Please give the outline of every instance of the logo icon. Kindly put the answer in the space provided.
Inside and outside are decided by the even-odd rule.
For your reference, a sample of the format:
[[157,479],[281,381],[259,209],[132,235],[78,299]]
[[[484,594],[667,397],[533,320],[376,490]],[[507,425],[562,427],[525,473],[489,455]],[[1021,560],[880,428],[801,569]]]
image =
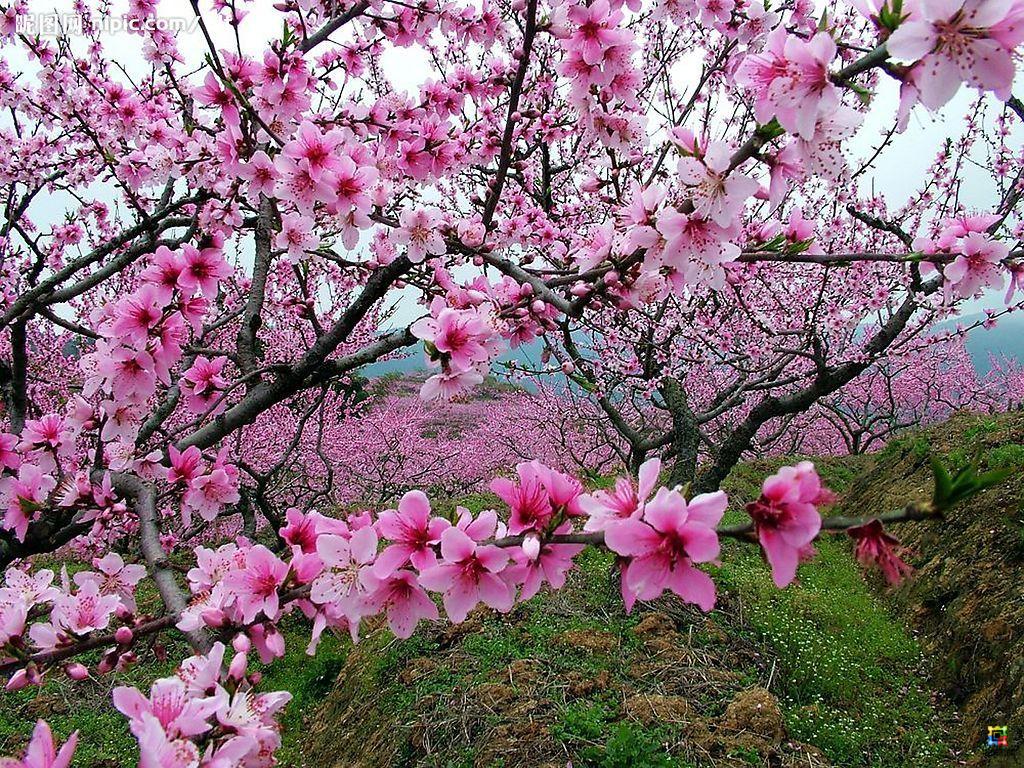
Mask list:
[[1000,726],[994,726],[987,726],[988,731],[987,742],[987,746],[994,747],[1008,747],[1008,727],[1004,725]]

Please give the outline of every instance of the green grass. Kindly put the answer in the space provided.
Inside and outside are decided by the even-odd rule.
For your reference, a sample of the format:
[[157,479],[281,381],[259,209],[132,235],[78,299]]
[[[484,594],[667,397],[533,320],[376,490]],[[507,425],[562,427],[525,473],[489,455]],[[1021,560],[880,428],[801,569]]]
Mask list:
[[[905,628],[871,591],[844,538],[834,537],[817,541],[818,556],[799,569],[799,581],[783,590],[774,587],[768,567],[755,549],[731,541],[724,546],[718,584],[741,599],[745,618],[755,639],[767,643],[778,656],[774,688],[780,693],[791,737],[820,747],[836,765],[881,768],[945,766],[947,750],[927,695],[915,674],[921,663],[921,650]],[[819,467],[831,487],[841,491],[854,475],[847,466],[821,461]],[[730,483],[749,498],[756,490],[756,471],[751,477],[743,467]],[[737,522],[743,515],[734,511],[728,516]]]

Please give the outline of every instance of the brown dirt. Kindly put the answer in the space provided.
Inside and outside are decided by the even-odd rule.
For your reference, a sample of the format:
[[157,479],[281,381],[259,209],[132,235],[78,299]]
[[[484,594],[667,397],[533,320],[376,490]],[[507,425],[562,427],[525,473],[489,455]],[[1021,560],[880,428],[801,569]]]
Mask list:
[[[1024,467],[1016,467],[1013,475],[1001,485],[983,493],[949,513],[946,520],[906,524],[894,531],[913,554],[910,560],[918,572],[892,594],[896,605],[915,627],[930,664],[933,686],[946,693],[963,714],[962,746],[969,749],[982,745],[989,724],[1010,726],[1010,748],[978,755],[974,764],[997,767],[1024,766],[1024,594]],[[854,482],[839,511],[846,514],[863,514],[865,510],[896,508],[910,498],[929,498],[932,483],[927,448],[940,457],[970,458],[976,455],[983,461],[992,449],[1014,444],[1024,445],[1024,413],[991,418],[965,414],[902,441],[879,456],[872,470]]]
[[[646,612],[625,636],[594,630],[568,630],[551,636],[552,647],[608,667],[596,671],[572,669],[556,672],[548,658],[517,659],[481,679],[463,643],[470,633],[443,627],[432,632],[442,648],[429,656],[412,657],[382,680],[372,670],[390,642],[382,632],[372,635],[351,652],[335,687],[310,721],[303,765],[309,768],[396,768],[400,766],[473,766],[477,768],[565,768],[573,750],[553,732],[567,703],[603,702],[617,721],[664,734],[672,753],[697,765],[733,768],[755,764],[783,768],[822,768],[829,765],[815,748],[785,740],[778,702],[763,688],[746,689],[735,666],[764,671],[765,658],[737,640],[721,648],[721,628],[702,615],[676,603],[664,603],[663,610]],[[414,686],[439,675],[452,682],[414,700],[411,706],[389,707],[386,701],[396,687]],[[500,634],[520,632],[520,617],[513,613]],[[478,615],[469,620],[482,632]]]

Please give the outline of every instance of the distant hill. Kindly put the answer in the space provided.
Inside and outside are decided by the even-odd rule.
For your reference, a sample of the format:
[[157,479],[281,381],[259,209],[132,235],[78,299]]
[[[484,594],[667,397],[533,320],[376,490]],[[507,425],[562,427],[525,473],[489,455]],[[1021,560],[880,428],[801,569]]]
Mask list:
[[[990,356],[1006,356],[1018,360],[1024,360],[1024,313],[1004,316],[993,329],[977,328],[968,333],[966,347],[979,374],[983,375],[991,369]],[[370,378],[391,373],[408,373],[428,370],[421,347],[415,347],[414,351],[402,358],[372,364],[363,369],[363,375]],[[494,371],[502,371],[501,363],[514,361],[527,367],[538,367],[543,347],[538,340],[509,351],[500,357],[493,367]],[[940,324],[939,329],[953,328],[958,324],[968,325],[983,319],[984,315],[977,313]]]
[[[979,374],[983,375],[991,369],[990,356],[1005,356],[1018,360],[1024,360],[1024,316],[1017,314],[1002,317],[994,328],[975,328],[967,334],[966,347]],[[952,328],[959,324],[968,325],[983,319],[985,315],[978,313],[941,324],[940,328]]]

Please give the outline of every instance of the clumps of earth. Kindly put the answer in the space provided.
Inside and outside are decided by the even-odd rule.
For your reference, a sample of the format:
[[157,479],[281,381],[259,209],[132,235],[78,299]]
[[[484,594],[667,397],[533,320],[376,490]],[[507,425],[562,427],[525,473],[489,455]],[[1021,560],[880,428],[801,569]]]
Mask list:
[[[607,628],[578,628],[538,634],[538,617],[525,612],[501,618],[478,612],[462,625],[444,628],[423,639],[408,654],[382,633],[367,638],[350,653],[336,685],[318,712],[309,717],[305,764],[328,768],[382,768],[396,766],[443,766],[565,768],[568,763],[653,766],[687,764],[738,768],[752,764],[785,768],[820,768],[830,765],[818,749],[789,739],[778,699],[752,678],[770,675],[771,660],[759,649],[728,634],[711,619],[667,602]],[[533,646],[538,652],[502,662],[501,652],[519,655]],[[552,609],[571,608],[568,600]],[[669,756],[687,761],[668,763]]]

